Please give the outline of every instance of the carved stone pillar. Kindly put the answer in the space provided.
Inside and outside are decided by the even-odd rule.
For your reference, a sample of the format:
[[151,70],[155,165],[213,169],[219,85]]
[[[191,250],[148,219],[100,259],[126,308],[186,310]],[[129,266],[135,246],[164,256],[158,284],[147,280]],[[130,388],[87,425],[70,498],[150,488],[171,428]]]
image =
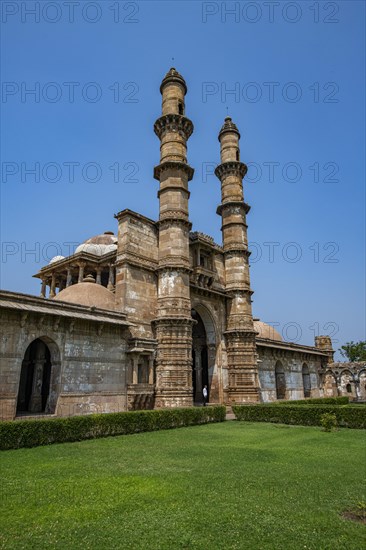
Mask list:
[[37,359],[34,363],[34,371],[33,378],[32,391],[30,400],[29,405],[29,412],[42,412],[42,384],[44,363],[45,363],[44,359]]
[[102,284],[101,279],[102,268],[101,267],[97,267],[96,270],[96,284],[102,285],[100,284]]
[[42,279],[41,285],[41,289],[40,296],[44,298],[46,297],[46,289],[47,283],[46,279]]
[[114,290],[114,266],[111,264],[110,263],[109,269],[109,273],[107,289],[111,291]]
[[79,270],[78,279],[78,283],[81,283],[83,280],[84,276],[84,272],[85,264],[79,264]]
[[132,359],[133,363],[133,372],[132,383],[134,384],[138,384],[138,365],[139,355],[134,355]]
[[68,287],[72,285],[72,276],[71,267],[68,267],[67,270],[67,276],[66,283],[66,287]]
[[52,276],[50,288],[50,298],[53,298],[56,294],[55,290],[56,284],[56,276],[54,272],[52,275]]
[[154,384],[154,359],[153,355],[150,355],[148,361],[148,366],[149,370],[148,373],[148,382],[150,385]]
[[356,399],[357,400],[361,399],[361,393],[360,380],[357,374],[355,375],[354,376],[355,393]]
[[343,391],[342,393],[341,381],[341,377],[339,376],[337,376],[336,379],[337,394],[338,396],[342,396]]

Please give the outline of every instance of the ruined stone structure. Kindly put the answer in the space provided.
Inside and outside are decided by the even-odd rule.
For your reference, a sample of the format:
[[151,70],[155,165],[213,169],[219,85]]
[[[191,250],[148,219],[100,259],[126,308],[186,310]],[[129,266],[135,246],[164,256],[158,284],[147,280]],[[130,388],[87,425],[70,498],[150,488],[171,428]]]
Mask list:
[[84,242],[67,258],[57,256],[35,276],[41,280],[40,298],[4,291],[0,292],[1,329],[0,410],[2,420],[38,414],[70,415],[161,407],[189,406],[202,403],[202,387],[208,385],[209,403],[244,403],[346,394],[358,399],[366,397],[366,364],[334,364],[330,337],[318,336],[314,347],[285,342],[273,328],[253,318],[246,216],[251,208],[244,202],[243,181],[247,168],[240,158],[240,132],[228,116],[219,133],[221,161],[215,172],[221,184],[221,202],[217,209],[222,225],[222,245],[216,244],[211,237],[191,230],[189,218],[189,185],[194,173],[187,160],[187,143],[194,126],[185,113],[186,82],[173,67],[161,82],[162,113],[153,127],[160,142],[160,162],[154,169],[154,178],[158,180],[159,217],[156,221],[126,209],[117,214],[118,234],[108,231]]

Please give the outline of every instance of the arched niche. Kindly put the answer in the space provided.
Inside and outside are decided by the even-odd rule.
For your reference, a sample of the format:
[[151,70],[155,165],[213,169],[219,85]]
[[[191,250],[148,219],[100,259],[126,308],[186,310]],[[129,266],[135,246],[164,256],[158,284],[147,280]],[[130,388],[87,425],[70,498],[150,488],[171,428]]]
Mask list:
[[56,343],[47,336],[43,336],[35,339],[29,343],[24,353],[19,380],[17,400],[17,415],[22,415],[42,413],[51,414],[55,412],[57,398],[60,373],[60,356],[59,349]]

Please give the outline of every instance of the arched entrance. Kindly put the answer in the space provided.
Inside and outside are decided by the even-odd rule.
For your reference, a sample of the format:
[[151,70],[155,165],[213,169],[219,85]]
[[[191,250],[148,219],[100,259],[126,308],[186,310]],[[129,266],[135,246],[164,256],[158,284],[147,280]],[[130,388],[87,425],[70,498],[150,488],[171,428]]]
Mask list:
[[349,371],[343,371],[341,374],[340,381],[340,385],[341,395],[346,396],[347,396],[352,400],[357,398],[356,389],[354,379],[352,373]]
[[192,316],[196,323],[193,327],[192,334],[192,355],[193,363],[192,376],[193,396],[195,405],[203,403],[203,399],[202,388],[206,385],[208,389],[208,401],[210,398],[210,388],[208,370],[208,359],[207,338],[205,326],[201,317],[196,310],[192,310]]
[[306,363],[304,363],[302,369],[303,389],[305,398],[310,398],[311,396],[311,385],[310,374],[309,369]]
[[31,343],[26,350],[22,364],[21,371],[17,403],[17,414],[45,412],[48,408],[48,404],[50,392],[52,363],[50,349],[44,341],[38,338]]
[[275,373],[276,391],[276,395],[277,399],[285,399],[286,395],[286,382],[284,369],[282,363],[278,360],[275,366]]

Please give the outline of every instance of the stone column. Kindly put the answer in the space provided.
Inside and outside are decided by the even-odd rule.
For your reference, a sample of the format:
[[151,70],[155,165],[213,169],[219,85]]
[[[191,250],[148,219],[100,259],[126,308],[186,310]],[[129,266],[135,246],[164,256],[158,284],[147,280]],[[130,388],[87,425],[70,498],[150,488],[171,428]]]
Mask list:
[[358,375],[356,373],[353,378],[354,379],[355,393],[356,400],[357,402],[360,398],[361,400],[361,395],[360,380]]
[[42,383],[43,375],[44,359],[39,359],[34,362],[34,372],[33,377],[32,392],[29,405],[29,412],[42,412]]
[[32,391],[29,404],[29,412],[42,412],[42,391],[43,371],[45,362],[44,351],[44,344],[40,343],[36,351],[36,357],[34,361],[34,366],[32,386]]
[[84,272],[85,264],[79,264],[79,270],[78,279],[78,283],[81,283],[83,280],[84,276]]
[[150,385],[154,384],[154,359],[153,355],[150,355],[148,359],[148,369],[149,367],[148,376],[148,382]]
[[72,272],[71,267],[68,267],[67,270],[67,276],[66,283],[66,287],[68,287],[72,285]]
[[100,284],[102,284],[101,279],[102,268],[101,267],[97,267],[96,270],[96,284],[102,285]]
[[139,355],[134,355],[132,361],[133,359],[133,376],[132,383],[134,384],[138,384],[138,365]]
[[61,292],[65,287],[65,280],[62,276],[59,281],[59,292]]
[[46,279],[42,279],[41,286],[41,291],[40,296],[44,298],[46,297],[46,288],[47,284]]
[[114,266],[111,264],[110,263],[109,269],[109,273],[107,289],[111,291],[115,290],[114,289]]
[[343,395],[341,383],[341,376],[336,376],[336,380],[337,396],[341,396]]
[[55,273],[52,273],[52,276],[50,290],[50,298],[53,298],[56,294],[55,290],[56,286],[56,277]]

